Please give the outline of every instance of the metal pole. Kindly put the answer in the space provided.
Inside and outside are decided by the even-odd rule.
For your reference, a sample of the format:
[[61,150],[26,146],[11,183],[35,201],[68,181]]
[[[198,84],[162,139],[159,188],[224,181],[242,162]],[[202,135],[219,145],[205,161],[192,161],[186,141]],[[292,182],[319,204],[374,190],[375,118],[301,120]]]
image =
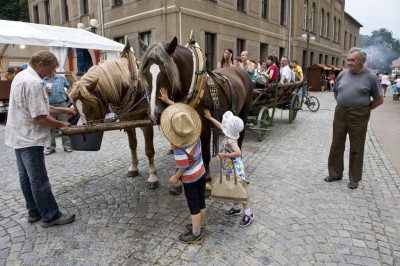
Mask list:
[[105,37],[104,36],[104,17],[103,4],[103,0],[99,0],[100,10],[100,22],[101,32],[101,36]]
[[306,30],[306,37],[307,35],[306,42],[306,50],[305,67],[305,80],[307,80],[307,72],[308,62],[309,52],[309,48],[310,34],[308,30]]

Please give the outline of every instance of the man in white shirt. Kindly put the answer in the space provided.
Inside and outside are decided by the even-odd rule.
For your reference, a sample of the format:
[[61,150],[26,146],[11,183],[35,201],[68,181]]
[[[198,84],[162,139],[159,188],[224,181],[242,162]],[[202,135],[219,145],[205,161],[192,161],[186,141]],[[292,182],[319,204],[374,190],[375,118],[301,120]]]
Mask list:
[[57,203],[52,192],[45,164],[44,155],[44,147],[50,145],[50,127],[64,127],[69,126],[68,122],[59,121],[53,118],[50,113],[60,114],[63,113],[74,115],[75,111],[69,108],[57,107],[50,106],[48,97],[45,85],[42,79],[55,70],[58,64],[57,58],[49,51],[44,50],[33,54],[30,60],[28,68],[19,73],[13,80],[11,87],[8,116],[5,132],[5,143],[15,150],[20,183],[28,211],[28,222],[35,222],[42,219],[42,227],[46,228],[52,226],[65,224],[73,222],[75,218],[74,214],[70,215],[61,213]]
[[280,71],[280,77],[281,75],[280,81],[279,81],[282,85],[290,82],[292,78],[292,71],[289,66],[289,59],[285,56],[283,56],[280,61],[281,66]]

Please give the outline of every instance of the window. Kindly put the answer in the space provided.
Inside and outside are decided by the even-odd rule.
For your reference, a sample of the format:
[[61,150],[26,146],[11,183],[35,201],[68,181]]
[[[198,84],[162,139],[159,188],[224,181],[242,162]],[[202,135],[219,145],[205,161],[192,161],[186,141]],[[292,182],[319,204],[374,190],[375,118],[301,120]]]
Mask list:
[[358,46],[357,45],[357,39],[355,35],[354,40],[353,48],[354,47]]
[[50,6],[49,1],[45,1],[44,3],[45,11],[45,22],[47,25],[51,25],[50,9]]
[[321,53],[319,56],[319,64],[322,64],[323,62],[323,56]]
[[215,42],[215,34],[205,32],[205,47],[206,65],[207,69],[211,70],[214,69],[214,60]]
[[329,35],[330,31],[330,14],[328,11],[327,13],[325,25],[325,37],[327,38],[331,37],[329,36],[330,34]]
[[118,37],[114,37],[113,40],[122,44],[124,44],[124,36],[116,36]]
[[323,36],[324,24],[325,20],[324,9],[322,9],[321,12],[320,27],[320,36]]
[[264,43],[261,43],[260,46],[260,50],[259,55],[260,53],[260,59],[264,59],[265,60],[269,54],[268,53],[268,48],[269,48],[268,44]]
[[261,14],[261,18],[266,19],[268,18],[268,7],[269,3],[268,2],[270,1],[266,0],[262,0]]
[[89,14],[89,9],[88,0],[82,0],[82,5],[83,15],[88,14]]
[[245,50],[245,40],[241,39],[237,39],[236,46],[237,48],[236,53],[238,56],[242,53],[241,52]]
[[280,61],[280,60],[283,56],[287,56],[285,54],[285,48],[281,47],[279,49],[279,56],[278,61]]
[[303,50],[302,57],[302,69],[306,69],[307,65],[309,64],[307,60],[307,50]]
[[314,59],[314,52],[311,52],[310,56],[310,60],[309,64],[310,66],[313,65]]
[[37,5],[33,7],[33,22],[35,23],[39,23],[39,14],[38,5]]
[[337,24],[336,17],[334,17],[333,24],[333,41],[335,41],[336,43],[337,39]]
[[62,0],[62,12],[63,20],[64,22],[69,21],[69,16],[68,1],[66,0]]
[[123,5],[123,0],[113,0],[112,2],[112,6],[118,6]]
[[308,22],[307,24],[308,18],[308,2],[307,0],[304,2],[303,9],[303,29],[308,30],[308,24],[307,26]]
[[349,43],[348,48],[350,49],[352,46],[351,39],[352,41],[352,34],[350,34],[349,37]]
[[341,22],[339,18],[338,23],[338,36],[337,40],[339,44],[341,40],[341,33],[340,35],[341,31]]
[[281,10],[280,17],[280,23],[281,25],[285,25],[286,23],[286,12],[287,14],[286,5],[286,0],[281,0],[281,8],[280,12]]
[[245,0],[237,0],[237,9],[238,11],[242,11],[245,12]]
[[335,59],[336,58],[332,57],[331,64],[334,65],[335,65]]
[[139,37],[146,45],[150,45],[151,43],[151,31],[149,31],[147,32],[139,33]]
[[314,32],[315,32],[315,3],[312,4],[311,15],[310,19],[311,21],[311,31]]
[[344,47],[345,51],[346,49],[347,45],[346,47],[347,39],[347,31],[345,31],[344,36]]
[[327,64],[328,62],[328,55],[325,55],[325,59],[324,64]]

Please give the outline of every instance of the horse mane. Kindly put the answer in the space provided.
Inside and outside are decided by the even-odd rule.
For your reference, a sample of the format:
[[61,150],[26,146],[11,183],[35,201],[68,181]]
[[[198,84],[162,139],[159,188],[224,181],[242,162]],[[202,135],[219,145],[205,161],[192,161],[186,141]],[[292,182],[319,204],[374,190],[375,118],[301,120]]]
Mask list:
[[142,57],[142,61],[140,67],[139,73],[140,77],[141,86],[148,91],[148,85],[147,80],[143,77],[142,72],[143,74],[143,68],[147,66],[148,60],[152,59],[161,61],[164,65],[165,72],[171,84],[172,91],[178,90],[176,91],[181,91],[181,84],[179,76],[179,72],[178,68],[176,64],[172,58],[167,52],[163,44],[161,43],[157,43],[148,47]]
[[111,103],[117,103],[120,101],[120,97],[122,93],[122,89],[130,86],[130,81],[131,75],[128,66],[128,60],[124,58],[120,58],[104,62],[99,65],[91,67],[85,75],[78,81],[73,84],[73,88],[69,94],[72,100],[79,97],[79,94],[88,101],[96,102],[97,100],[96,94],[90,93],[86,87],[93,83],[98,79],[97,87],[99,88],[98,92],[103,99],[107,99]]

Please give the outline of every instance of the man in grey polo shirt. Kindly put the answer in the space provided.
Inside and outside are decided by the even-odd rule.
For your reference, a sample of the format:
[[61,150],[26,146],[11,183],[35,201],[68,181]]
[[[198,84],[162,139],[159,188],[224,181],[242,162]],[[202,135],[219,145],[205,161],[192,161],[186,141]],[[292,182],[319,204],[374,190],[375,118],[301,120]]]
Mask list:
[[328,162],[328,166],[329,176],[325,177],[325,181],[329,182],[341,180],[343,176],[344,166],[344,155],[346,138],[348,133],[350,139],[349,170],[349,181],[348,188],[355,189],[358,187],[358,183],[362,178],[362,174],[364,151],[365,142],[368,122],[370,117],[370,111],[374,109],[383,103],[383,99],[382,94],[377,76],[371,71],[363,67],[366,60],[366,52],[359,48],[353,46],[348,53],[347,59],[348,69],[341,72],[337,78],[334,87],[334,94],[337,104],[335,111],[333,125],[333,134],[331,147]]

